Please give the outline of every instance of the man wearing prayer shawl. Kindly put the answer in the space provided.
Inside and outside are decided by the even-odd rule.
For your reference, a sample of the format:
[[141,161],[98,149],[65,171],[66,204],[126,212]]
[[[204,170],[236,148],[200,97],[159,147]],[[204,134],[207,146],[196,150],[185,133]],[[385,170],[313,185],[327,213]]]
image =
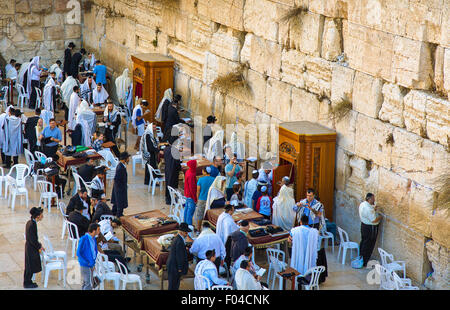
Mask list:
[[258,185],[258,181],[257,180],[259,175],[258,170],[253,170],[252,175],[252,179],[246,182],[244,186],[244,203],[247,207],[252,208],[252,198],[253,194],[256,190]]
[[167,141],[169,137],[171,134],[172,127],[180,123],[186,123],[185,121],[180,118],[177,107],[178,102],[177,101],[173,101],[168,107],[166,121],[162,124],[164,124],[164,136],[163,141]]
[[216,260],[213,262],[218,272],[221,265],[223,265],[226,255],[225,246],[221,239],[210,227],[208,222],[203,223],[203,227],[202,231],[198,237],[194,241],[189,251],[200,259],[203,260],[208,258],[206,254],[208,250],[214,250],[217,255]]
[[26,87],[25,89],[30,100],[29,108],[34,109],[35,107],[37,96],[36,87],[39,88],[40,86],[40,76],[42,72],[42,71],[39,67],[39,56],[35,56],[32,61],[28,66],[26,76],[27,78]]
[[78,86],[78,80],[74,79],[73,77],[69,76],[63,83],[61,86],[62,99],[66,104],[68,107],[70,104],[70,98],[73,92],[73,90],[74,86]]
[[129,77],[129,69],[127,68],[123,71],[122,75],[117,78],[115,82],[116,88],[116,93],[120,104],[126,104],[126,97],[128,89],[132,83],[131,79]]
[[250,266],[249,261],[245,260],[244,259],[241,263],[240,267],[236,272],[234,279],[234,280],[236,284],[237,290],[262,290],[264,289],[259,281],[260,277],[256,278],[249,272]]
[[[73,92],[70,97],[69,109],[68,118],[68,129],[73,131],[74,130],[76,125],[75,114],[81,101],[80,97],[79,96],[79,88],[76,84],[74,87],[73,85]],[[66,82],[70,79],[69,78],[65,80],[67,81]]]
[[285,230],[290,231],[293,227],[295,219],[296,214],[293,208],[296,204],[293,193],[293,189],[283,184],[278,194],[273,201],[273,207],[272,224],[279,226]]
[[169,194],[168,185],[175,189],[179,188],[178,187],[179,173],[181,169],[181,165],[180,156],[181,152],[176,147],[171,144],[176,140],[176,137],[170,137],[169,141],[169,145],[166,146],[164,150],[165,170],[165,179],[166,183],[165,190],[165,201],[167,205],[171,204],[170,192]]
[[18,156],[23,153],[23,148],[22,125],[21,113],[18,109],[13,111],[15,113],[6,117],[6,131],[5,129],[6,138],[5,140],[6,144],[4,153],[5,153],[6,167],[8,170],[11,166],[11,156],[13,159],[14,165],[18,163]]
[[306,198],[302,200],[298,203],[296,205],[293,209],[297,213],[296,218],[296,222],[298,222],[298,217],[304,214],[304,215],[308,216],[309,220],[308,225],[315,228],[321,230],[325,222],[323,214],[324,211],[323,206],[319,201],[315,199],[315,192],[313,188],[308,188],[306,192]]
[[230,205],[226,205],[223,213],[219,215],[216,226],[216,233],[221,239],[224,244],[226,243],[228,236],[232,234],[235,231],[239,229],[239,227],[235,222],[232,216],[234,212],[234,206]]
[[226,178],[223,176],[218,175],[214,180],[209,189],[205,206],[205,215],[207,210],[217,208],[223,208],[226,204],[230,203],[226,201],[225,192],[225,186]]
[[1,114],[0,115],[0,144],[2,163],[5,164],[6,164],[6,158],[4,153],[6,148],[7,143],[6,140],[7,135],[6,134],[6,118],[9,114],[10,108],[9,109]]
[[81,88],[81,96],[90,104],[94,103],[93,102],[93,93],[94,91],[97,87],[97,85],[93,79],[92,75],[90,73],[87,78],[80,88]]
[[[213,262],[216,258],[215,250],[214,249],[206,251],[206,259],[201,260],[196,266],[194,273],[196,276],[194,280],[194,287],[196,291],[204,287],[208,288],[214,285],[225,285],[230,284],[225,280],[219,278],[217,268]],[[197,275],[201,275],[207,278],[208,280],[201,278],[197,277]],[[201,283],[203,282],[209,282],[207,283]]]
[[296,227],[291,230],[289,239],[292,243],[292,248],[291,267],[295,269],[303,275],[311,268],[316,266],[317,257],[317,253],[319,249],[319,234],[318,230],[314,228],[310,228],[307,224],[308,220],[307,216],[303,215],[301,219],[301,226]]
[[61,63],[58,59],[55,64],[52,64],[49,70],[51,72],[55,72],[56,76],[56,82],[59,84],[61,84],[63,80],[63,72],[60,67]]
[[82,141],[81,145],[91,147],[91,138],[96,127],[96,114],[90,110],[88,103],[84,99],[77,109],[76,123],[81,125],[82,129]]
[[52,72],[50,77],[44,88],[43,97],[43,101],[44,109],[53,112],[56,105],[56,84],[54,78],[56,73]]
[[173,101],[173,97],[172,88],[171,90],[170,88],[165,90],[164,95],[161,101],[155,114],[155,120],[163,124],[163,129],[164,127],[165,117],[163,120],[162,110],[164,105],[167,104],[167,106]]
[[[139,100],[137,105],[136,106],[133,110],[132,119],[132,123],[133,127],[137,129],[137,135],[138,135],[135,146],[135,150],[139,150],[141,138],[145,130],[145,122],[143,110],[141,106],[141,102],[144,108],[148,107],[148,102],[145,100]],[[149,113],[150,111],[146,112]]]
[[94,69],[96,60],[95,57],[96,56],[92,53],[90,53],[87,55],[89,56],[84,59],[84,70],[86,71],[90,71]]
[[[110,141],[114,142],[118,132],[119,126],[121,122],[121,117],[119,112],[116,107],[112,101],[109,101],[105,110],[103,120],[106,125],[105,128],[105,134],[106,142]],[[95,96],[94,98],[94,103],[95,101]]]
[[93,89],[92,94],[92,99],[94,104],[104,104],[108,98],[109,96],[109,95],[101,83],[97,83],[99,84],[96,84],[96,88]]
[[269,197],[270,196],[272,195],[272,189],[273,167],[271,163],[269,162],[264,162],[260,170],[259,169],[259,174],[258,181],[267,183]]

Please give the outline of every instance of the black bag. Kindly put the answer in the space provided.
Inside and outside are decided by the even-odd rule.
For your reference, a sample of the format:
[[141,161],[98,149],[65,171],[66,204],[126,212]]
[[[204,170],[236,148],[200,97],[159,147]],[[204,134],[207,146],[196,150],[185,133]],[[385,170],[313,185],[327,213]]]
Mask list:
[[259,229],[249,230],[249,233],[252,238],[253,237],[260,237],[268,235],[268,234],[265,230],[264,228],[257,228]]

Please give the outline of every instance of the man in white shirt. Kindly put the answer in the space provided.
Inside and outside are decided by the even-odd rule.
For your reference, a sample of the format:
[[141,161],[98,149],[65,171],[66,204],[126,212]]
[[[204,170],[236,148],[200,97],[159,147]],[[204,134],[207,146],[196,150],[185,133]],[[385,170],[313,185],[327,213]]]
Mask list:
[[197,264],[194,272],[196,276],[201,275],[205,277],[209,280],[207,285],[206,283],[202,285],[202,281],[206,282],[206,280],[198,278],[194,280],[194,286],[196,290],[201,289],[204,287],[210,287],[214,285],[230,285],[227,281],[218,277],[218,272],[214,263],[216,259],[215,249],[206,251],[205,256],[206,254],[206,259],[202,260]]
[[261,278],[260,276],[253,276],[250,271],[250,265],[249,261],[245,260],[243,260],[240,265],[240,267],[236,272],[234,279],[236,283],[237,290],[260,290],[264,289],[260,282],[259,282]]
[[211,230],[209,223],[204,222],[202,231],[195,241],[194,241],[190,250],[192,254],[197,256],[200,260],[206,259],[206,251],[214,249],[217,254],[216,260],[214,262],[218,272],[221,265],[222,267],[226,254],[225,248],[224,244],[219,236]]
[[98,83],[94,89],[92,91],[92,100],[94,104],[104,104],[109,96],[109,95],[101,83]]
[[234,212],[234,206],[230,205],[226,205],[225,210],[218,218],[216,226],[216,233],[221,239],[224,245],[225,243],[226,245],[226,241],[229,235],[230,235],[235,231],[239,229],[239,227],[235,222],[232,216]]
[[360,204],[359,208],[359,212],[361,223],[361,232],[360,253],[363,258],[363,267],[366,267],[374,248],[376,242],[378,231],[378,225],[382,218],[382,216],[376,213],[377,209],[375,205],[375,196],[371,193],[367,193],[365,201]]
[[70,96],[70,100],[68,118],[68,129],[73,131],[74,130],[76,125],[76,121],[75,114],[78,107],[81,102],[81,98],[79,96],[79,87],[80,86],[76,85],[73,88],[73,92]]
[[[112,237],[108,240],[108,249],[110,250],[119,252],[121,256],[124,256],[123,250],[120,244],[119,245],[120,240],[115,236],[114,228],[121,226],[121,221],[118,219],[113,219],[112,221],[109,219],[104,219],[98,223],[100,226],[100,231],[105,238],[109,238],[110,236]],[[129,261],[128,259],[125,260]],[[110,235],[107,234],[109,233]]]

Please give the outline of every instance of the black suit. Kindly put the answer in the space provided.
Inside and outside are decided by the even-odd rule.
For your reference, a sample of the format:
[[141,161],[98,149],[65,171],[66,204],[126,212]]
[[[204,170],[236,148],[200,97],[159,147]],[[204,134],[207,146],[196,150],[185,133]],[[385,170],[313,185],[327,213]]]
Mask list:
[[112,215],[112,211],[111,210],[107,205],[107,204],[103,202],[99,202],[96,207],[95,211],[92,217],[92,221],[90,222],[94,223],[97,221],[101,222],[100,221],[100,217],[103,215]]
[[70,71],[73,78],[78,79],[79,66],[80,60],[81,62],[82,57],[81,53],[77,52],[72,56],[71,63],[71,69]]
[[111,203],[113,204],[112,213],[117,217],[123,216],[123,209],[128,208],[127,189],[127,171],[125,165],[121,162],[117,165],[114,180],[114,186],[113,184]]
[[78,232],[80,238],[85,235],[85,234],[88,230],[89,225],[90,223],[88,219],[79,212],[77,211],[72,211],[69,215],[68,219],[67,220],[77,226]]
[[188,260],[188,256],[185,243],[180,235],[177,235],[172,242],[170,251],[167,263],[168,277],[169,285],[168,290],[178,290],[180,285],[180,280],[181,276],[187,274],[188,269],[189,265]]
[[177,124],[181,123],[185,123],[185,121],[180,118],[177,108],[172,105],[169,105],[167,109],[167,116],[164,125],[164,134],[163,141],[170,141],[172,127]]
[[[69,48],[67,48],[64,53],[64,60],[63,69],[64,73],[68,75],[68,76],[71,75],[71,68],[72,50]],[[65,80],[65,76],[64,74],[64,78]]]
[[26,225],[26,229],[25,232],[26,236],[25,251],[25,262],[24,281],[23,285],[28,285],[32,283],[32,278],[33,274],[41,271],[41,261],[39,251],[41,249],[41,245],[38,240],[37,223],[33,220],[29,220]]
[[[78,169],[78,173],[82,178],[85,182],[91,182],[94,177],[95,167],[94,165],[85,164]],[[84,187],[83,183],[82,185],[81,183],[81,187]]]
[[[78,193],[77,193],[73,196],[72,196],[66,208],[66,215],[68,215],[73,211],[74,211],[76,206],[80,204],[82,204],[82,198],[80,197]],[[86,202],[89,204],[89,201]]]
[[26,122],[25,125],[24,131],[25,131],[24,137],[27,139],[30,146],[30,150],[33,154],[35,150],[36,152],[36,146],[37,140],[36,131],[35,126],[36,128],[39,118],[39,116],[32,116],[34,117],[29,117]]

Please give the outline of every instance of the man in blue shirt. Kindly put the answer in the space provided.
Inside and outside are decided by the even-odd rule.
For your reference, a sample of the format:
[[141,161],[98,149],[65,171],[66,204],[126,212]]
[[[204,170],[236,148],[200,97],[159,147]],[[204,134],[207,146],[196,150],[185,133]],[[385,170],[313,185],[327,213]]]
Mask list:
[[96,238],[100,233],[100,227],[97,223],[93,223],[89,225],[88,231],[85,235],[80,238],[77,250],[77,255],[80,266],[81,275],[83,280],[82,286],[82,290],[92,290],[92,274],[95,264],[98,251],[97,246]]
[[233,184],[237,181],[237,177],[236,176],[238,172],[242,171],[242,169],[238,163],[237,160],[237,154],[233,154],[233,158],[230,161],[225,167],[226,179],[226,199],[228,202],[233,194]]
[[106,77],[107,70],[106,66],[102,64],[100,60],[96,60],[96,65],[93,71],[94,76],[96,80],[96,84],[100,83],[105,86],[107,82]]
[[216,177],[220,174],[220,167],[222,164],[222,158],[217,156],[214,156],[213,161],[213,165],[209,166],[211,167],[211,171],[210,175],[215,178]]
[[205,209],[208,193],[211,186],[215,179],[215,178],[211,176],[211,168],[212,167],[208,166],[202,170],[203,176],[198,179],[197,186],[197,198],[198,198],[196,211],[195,212],[195,216],[197,220],[198,225],[196,229],[201,230],[201,223],[204,216]]
[[52,118],[49,122],[49,126],[46,127],[42,132],[40,138],[41,142],[43,145],[44,151],[43,149],[44,154],[48,157],[52,157],[55,161],[56,159],[56,152],[58,148],[58,144],[60,143],[62,139],[62,135],[60,129],[56,127],[56,122],[54,118]]

